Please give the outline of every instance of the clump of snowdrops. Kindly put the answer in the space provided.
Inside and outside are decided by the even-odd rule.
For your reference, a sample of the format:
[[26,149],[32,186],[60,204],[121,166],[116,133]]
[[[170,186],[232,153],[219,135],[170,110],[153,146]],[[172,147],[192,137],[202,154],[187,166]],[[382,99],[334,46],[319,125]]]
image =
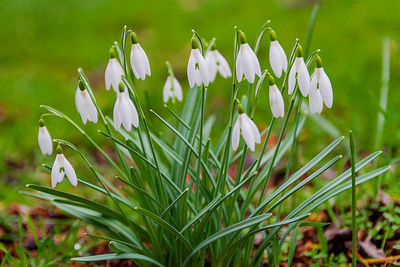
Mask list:
[[[284,215],[280,216],[281,205],[297,191],[340,161],[343,155],[331,155],[345,137],[337,138],[301,168],[292,170],[292,165],[297,138],[308,112],[321,113],[324,106],[332,108],[333,96],[331,83],[324,70],[319,50],[306,54],[297,38],[287,55],[268,21],[261,28],[254,47],[249,44],[245,34],[234,27],[234,61],[230,65],[217,48],[215,38],[206,43],[195,30],[190,43],[191,50],[187,66],[188,90],[184,90],[174,75],[173,67],[167,62],[167,76],[163,90],[165,109],[174,119],[169,122],[153,110],[149,110],[151,116],[147,117],[137,93],[140,89],[135,86],[135,79],[145,80],[151,73],[149,60],[136,34],[124,27],[120,42],[114,42],[105,74],[106,90],[112,89],[109,96],[116,98],[112,116],[107,117],[97,103],[92,87],[81,68],[78,69],[78,83],[76,91],[76,107],[84,125],[95,122],[106,141],[111,143],[119,160],[113,160],[82,126],[57,109],[47,106],[41,106],[49,112],[41,116],[38,140],[42,153],[52,155],[53,142],[57,144],[56,155],[53,167],[44,165],[51,174],[51,188],[34,185],[27,186],[40,192],[27,194],[51,201],[59,208],[96,227],[103,235],[87,234],[92,237],[108,241],[112,254],[76,257],[75,261],[95,261],[113,259],[130,259],[142,266],[204,266],[207,262],[215,266],[258,266],[262,263],[277,264],[282,258],[282,246],[288,236],[292,235],[287,260],[289,265],[295,249],[298,227],[320,224],[302,222],[319,205],[352,187],[351,180],[351,169],[345,170],[302,202],[297,204]],[[67,121],[101,153],[115,171],[117,177],[104,177],[78,147],[64,139],[52,139],[43,120],[53,115]],[[217,90],[231,90],[229,113],[225,128],[219,138],[211,138],[212,120],[205,118],[207,91],[216,90],[213,86],[214,79],[229,79],[225,87]],[[256,112],[272,113],[272,118],[261,131],[253,119],[259,94],[265,93],[264,84],[268,87],[269,108]],[[104,198],[90,199],[54,189],[66,177],[73,186],[80,186],[100,193]],[[289,152],[284,180],[276,189],[265,190],[277,163]],[[98,182],[94,184],[79,175],[80,170],[71,165],[66,156],[77,152]],[[257,56],[260,43],[264,40],[269,43],[269,68],[262,71]],[[355,184],[361,184],[388,170],[387,166],[358,175]],[[378,151],[353,164],[355,174],[379,155]],[[267,150],[267,145],[273,130],[278,133],[277,143]],[[247,153],[254,153],[252,163],[246,167],[245,158]],[[174,106],[175,101],[184,101],[183,109],[178,112]],[[163,129],[151,126],[155,121],[164,125]],[[254,246],[256,233],[262,239]],[[302,105],[308,97],[309,106]]]

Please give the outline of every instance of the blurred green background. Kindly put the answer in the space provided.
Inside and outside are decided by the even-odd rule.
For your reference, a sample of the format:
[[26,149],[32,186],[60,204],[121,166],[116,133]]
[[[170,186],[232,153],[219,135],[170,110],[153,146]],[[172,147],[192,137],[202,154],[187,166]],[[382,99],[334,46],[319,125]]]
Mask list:
[[[246,33],[250,44],[254,42],[260,26],[268,19],[272,21],[271,25],[276,31],[280,42],[287,54],[297,36],[304,42],[312,6],[318,1],[320,8],[311,45],[312,50],[320,47],[325,69],[332,82],[334,93],[334,107],[330,110],[324,109],[323,116],[334,124],[344,134],[352,128],[360,150],[369,151],[373,150],[381,80],[382,40],[384,36],[390,37],[391,69],[389,98],[384,135],[384,144],[392,146],[394,152],[399,143],[399,114],[396,110],[400,103],[400,63],[398,51],[400,24],[398,13],[400,1],[396,0],[377,1],[371,0],[356,1],[264,0],[182,0],[140,1],[28,0],[2,0],[0,7],[0,93],[0,173],[0,201],[3,205],[22,198],[17,191],[29,182],[49,184],[48,177],[37,174],[41,162],[52,163],[53,157],[41,157],[37,144],[38,119],[43,110],[39,109],[40,104],[52,105],[81,122],[75,109],[74,96],[77,84],[77,68],[82,67],[95,88],[98,101],[110,116],[115,95],[104,90],[104,72],[108,59],[108,51],[114,40],[119,40],[121,30],[124,25],[137,32],[141,45],[147,51],[153,75],[138,83],[138,87],[149,94],[149,106],[162,113],[162,101],[161,94],[166,75],[165,61],[169,60],[184,88],[187,88],[186,67],[192,28],[196,29],[203,38],[210,39],[216,36],[218,49],[232,62],[233,28],[235,24]],[[226,114],[232,84],[218,77],[216,82],[209,90],[208,112],[217,111],[217,119],[222,120]],[[327,144],[326,135],[317,123],[311,124],[309,119],[303,139],[310,144],[305,151],[309,153],[317,152],[322,144]],[[54,119],[48,119],[47,123],[53,137],[68,139],[79,146],[81,139],[76,131]],[[256,121],[261,126],[269,121],[270,113],[265,89],[260,101]],[[267,43],[264,38],[259,54],[262,69],[269,68]]]

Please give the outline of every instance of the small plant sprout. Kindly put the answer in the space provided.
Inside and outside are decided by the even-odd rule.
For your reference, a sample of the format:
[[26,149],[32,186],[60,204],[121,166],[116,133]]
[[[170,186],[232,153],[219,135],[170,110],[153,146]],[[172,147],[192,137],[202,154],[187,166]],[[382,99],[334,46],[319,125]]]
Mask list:
[[284,117],[284,101],[282,95],[280,91],[277,87],[275,83],[275,81],[272,75],[268,74],[269,86],[269,99],[271,111],[273,115],[275,118]]
[[117,59],[116,50],[114,46],[112,46],[110,50],[110,58],[106,68],[105,75],[105,84],[106,90],[108,90],[112,87],[117,94],[118,91],[118,86],[121,81],[121,77],[125,74],[120,64]]
[[296,84],[296,80],[298,85],[298,86],[303,96],[306,97],[308,94],[310,86],[310,78],[308,70],[304,61],[303,55],[303,51],[302,46],[298,45],[295,52],[296,57],[292,67],[289,73],[288,86],[288,94],[291,95],[294,91]]
[[222,55],[216,48],[215,42],[213,42],[211,46],[211,48],[206,54],[205,59],[208,69],[210,82],[212,82],[215,80],[217,72],[224,78],[230,77],[231,75],[231,71],[228,63],[224,57]]
[[282,74],[282,71],[286,72],[288,63],[286,55],[282,47],[278,41],[277,40],[276,34],[274,30],[270,28],[269,34],[270,38],[270,42],[269,59],[271,67],[274,73],[277,78],[280,78]]
[[166,80],[165,84],[163,88],[163,99],[164,103],[168,103],[169,98],[176,99],[181,102],[183,97],[182,94],[182,89],[180,84],[178,80],[175,77],[171,66],[168,61],[167,63],[168,71],[169,74]]
[[238,106],[238,112],[239,114],[233,129],[232,136],[232,148],[236,151],[239,145],[240,135],[242,135],[245,142],[251,151],[255,151],[255,144],[259,144],[261,141],[261,137],[258,129],[254,122],[248,116],[244,111],[243,105],[239,103]]
[[[317,66],[311,77],[310,92],[310,94],[312,90],[317,91],[319,91],[319,93],[326,107],[331,108],[333,103],[333,93],[331,83],[322,66],[322,61],[321,57],[317,54],[315,61]],[[311,107],[311,102],[310,105]],[[322,111],[322,106],[321,109]]]
[[51,155],[52,153],[53,146],[51,137],[49,132],[46,127],[43,119],[40,119],[39,122],[38,141],[39,146],[42,154],[45,155],[47,155],[45,154]]
[[52,168],[51,175],[51,179],[52,189],[53,187],[54,189],[57,184],[62,182],[64,178],[66,175],[68,179],[73,186],[77,186],[77,177],[73,167],[65,157],[63,154],[62,149],[60,143],[57,147],[57,154]]
[[132,31],[130,31],[130,33],[132,44],[130,59],[132,70],[136,78],[144,80],[146,75],[150,76],[151,74],[149,61],[147,56],[145,52],[138,42],[138,39],[136,33]]
[[209,73],[206,62],[199,48],[199,44],[197,39],[194,35],[191,40],[191,45],[192,47],[187,67],[187,75],[190,88],[194,88],[194,85],[201,86],[199,85],[204,84],[204,86],[208,86],[210,80]]
[[251,48],[247,41],[246,35],[241,31],[239,31],[239,35],[240,45],[238,54],[236,60],[236,71],[237,81],[240,82],[243,78],[243,74],[249,83],[253,84],[256,74],[259,78],[261,75],[261,71],[259,61],[256,55]]
[[94,122],[92,123],[97,123],[97,111],[95,106],[88,92],[85,87],[84,83],[80,78],[78,82],[78,87],[76,91],[75,97],[75,101],[76,107],[78,111],[81,116],[83,122],[85,125],[88,120]]
[[129,96],[128,92],[125,88],[124,84],[121,82],[119,85],[119,90],[113,111],[113,116],[115,129],[118,131],[122,124],[127,131],[131,131],[131,127],[132,125],[137,128],[139,125],[139,120],[137,111],[134,105]]

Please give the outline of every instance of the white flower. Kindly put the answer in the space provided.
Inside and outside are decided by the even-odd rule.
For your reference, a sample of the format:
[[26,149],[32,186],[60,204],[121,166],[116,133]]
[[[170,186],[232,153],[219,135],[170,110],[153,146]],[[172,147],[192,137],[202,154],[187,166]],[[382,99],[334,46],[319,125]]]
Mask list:
[[65,175],[66,175],[68,179],[73,186],[77,186],[77,177],[75,172],[72,166],[62,153],[62,149],[59,145],[57,148],[57,154],[52,168],[51,175],[51,180],[52,188],[56,188],[54,187],[63,180]]
[[52,153],[52,147],[53,149],[52,141],[51,137],[45,125],[43,120],[40,120],[39,123],[40,125],[38,133],[38,143],[42,154],[44,155],[46,154],[51,155]]
[[323,101],[319,89],[311,87],[309,93],[309,104],[311,113],[321,113],[323,108]]
[[95,106],[88,92],[81,81],[79,81],[79,85],[76,91],[75,97],[75,101],[76,107],[81,116],[83,123],[86,124],[87,120],[97,123],[97,111]]
[[302,56],[302,49],[299,45],[296,49],[296,58],[291,69],[289,73],[288,87],[288,91],[289,95],[293,93],[296,83],[296,79],[298,84],[298,85],[301,92],[305,98],[308,94],[310,86],[310,78],[308,70],[305,64],[304,59]]
[[274,117],[276,118],[280,117],[284,118],[284,101],[281,93],[277,87],[275,83],[274,79],[270,74],[269,76],[269,84],[270,82],[269,91],[269,99],[271,111]]
[[283,49],[279,43],[276,39],[276,35],[274,30],[270,30],[270,36],[271,40],[270,44],[269,57],[271,67],[276,77],[280,78],[282,73],[282,69],[285,73],[287,70],[287,58],[285,53]]
[[231,76],[231,71],[228,63],[224,57],[220,54],[220,52],[213,47],[211,50],[206,53],[205,59],[207,66],[208,69],[210,82],[214,82],[217,72],[219,72],[222,77],[226,78]]
[[310,90],[313,89],[319,89],[320,94],[324,103],[326,107],[331,108],[333,103],[333,93],[331,83],[322,66],[322,61],[319,55],[316,59],[316,61],[317,67],[311,77],[311,81]]
[[131,127],[132,125],[137,128],[139,124],[138,114],[136,109],[134,105],[129,96],[128,91],[124,91],[124,85],[121,83],[119,87],[120,91],[118,92],[116,101],[114,106],[113,113],[114,125],[116,130],[118,131],[122,124],[127,131],[131,131]]
[[240,133],[245,141],[245,142],[251,151],[255,151],[255,143],[259,144],[261,141],[261,137],[258,129],[254,122],[244,113],[243,106],[242,107],[240,103],[239,106],[239,113],[238,118],[234,126],[232,136],[232,148],[236,151],[239,143],[240,135]]
[[167,103],[169,98],[175,98],[179,101],[182,101],[182,89],[180,84],[176,78],[172,76],[168,76],[164,86],[163,89],[163,97],[164,103]]
[[255,79],[255,75],[261,77],[261,71],[259,62],[257,57],[247,42],[246,37],[244,33],[240,31],[239,37],[241,43],[238,54],[236,60],[236,71],[237,81],[240,82],[243,78],[243,74],[249,83],[253,83]]
[[146,75],[150,76],[151,74],[150,68],[149,61],[145,52],[138,42],[136,34],[133,32],[131,33],[132,45],[130,59],[132,70],[136,78],[144,80]]
[[201,53],[199,49],[198,43],[196,38],[194,36],[192,39],[192,48],[189,59],[187,67],[187,74],[190,87],[191,88],[195,86],[193,85],[201,86],[199,85],[204,84],[204,86],[208,86],[210,80],[209,78],[209,74],[206,62]]
[[110,90],[111,85],[115,92],[118,92],[118,85],[121,81],[121,76],[123,76],[124,72],[120,64],[116,58],[116,53],[115,48],[111,48],[110,53],[110,58],[106,68],[105,75],[105,82],[106,90]]

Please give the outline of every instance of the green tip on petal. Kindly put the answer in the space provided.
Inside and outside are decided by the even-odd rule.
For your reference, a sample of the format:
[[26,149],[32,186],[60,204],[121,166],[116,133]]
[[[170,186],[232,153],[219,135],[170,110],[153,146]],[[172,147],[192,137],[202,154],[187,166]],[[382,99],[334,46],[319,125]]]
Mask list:
[[270,86],[275,85],[275,80],[272,75],[268,74],[268,78],[269,84]]
[[276,33],[273,29],[270,29],[269,33],[270,37],[271,42],[272,41],[276,41],[277,40]]
[[112,46],[109,51],[110,55],[110,58],[116,58],[117,56],[117,54],[115,46]]
[[39,120],[39,125],[40,127],[44,127],[45,125],[44,120],[42,119]]
[[63,153],[62,148],[60,144],[58,144],[57,147],[57,154],[62,154]]
[[303,50],[301,46],[302,45],[298,45],[296,49],[296,57],[303,57]]
[[82,91],[84,91],[86,89],[84,84],[82,80],[83,79],[79,79],[78,84],[79,89]]
[[136,33],[132,31],[130,31],[130,33],[132,44],[134,44],[138,43],[138,39]]
[[239,30],[239,35],[240,43],[242,44],[247,43],[247,39],[245,33]]
[[121,81],[118,86],[119,92],[121,92],[121,93],[125,91],[124,85]]
[[321,68],[322,66],[322,60],[320,56],[317,56],[315,61],[317,66],[317,68]]
[[238,105],[238,110],[239,114],[243,114],[245,112],[244,109],[243,105],[240,103]]
[[197,49],[199,48],[199,44],[197,39],[194,35],[191,40],[191,43],[192,49]]

